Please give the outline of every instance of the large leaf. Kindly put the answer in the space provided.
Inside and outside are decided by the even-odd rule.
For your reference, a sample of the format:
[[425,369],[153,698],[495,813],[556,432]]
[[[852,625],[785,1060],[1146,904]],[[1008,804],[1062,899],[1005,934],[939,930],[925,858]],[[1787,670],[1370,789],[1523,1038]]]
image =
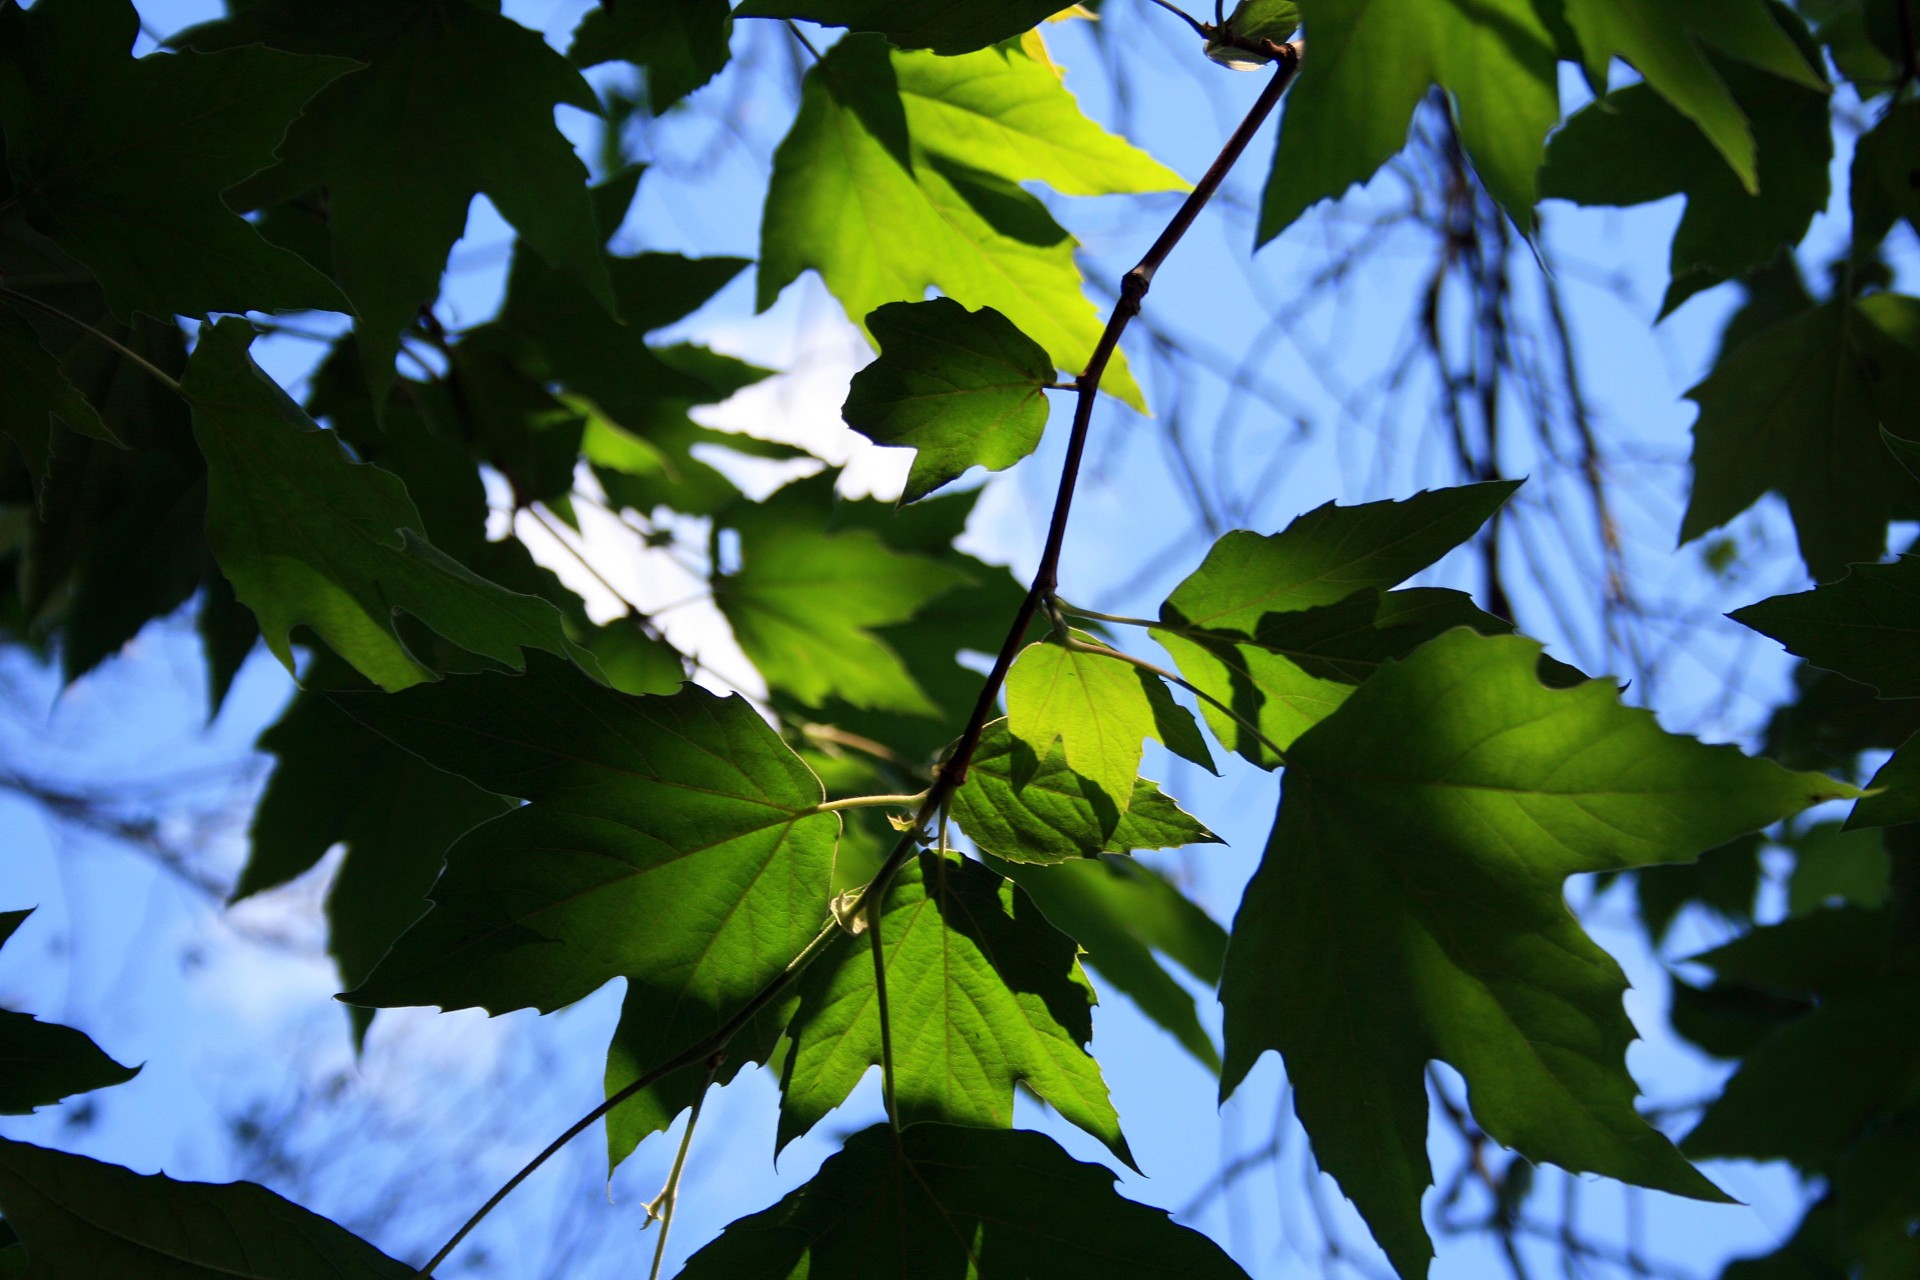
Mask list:
[[0,54],[0,118],[16,196],[31,222],[92,270],[122,318],[136,310],[154,315],[296,308],[344,309],[344,300],[334,284],[291,252],[272,246],[221,201],[221,193],[267,164],[303,102],[354,65],[342,59],[302,57],[266,47],[130,58],[127,52],[139,33],[139,14],[124,0],[43,0],[24,13],[6,14],[7,46]]
[[1663,733],[1647,712],[1625,708],[1605,681],[1552,691],[1538,681],[1536,643],[1454,630],[1384,668],[1292,746],[1273,835],[1236,918],[1221,994],[1227,1021],[1223,1092],[1231,1092],[1267,1049],[1282,1051],[1297,1110],[1323,1167],[1340,1181],[1403,1276],[1423,1275],[1432,1251],[1418,1208],[1431,1178],[1424,1069],[1431,1058],[1451,1063],[1466,1079],[1478,1125],[1528,1158],[1702,1198],[1721,1197],[1636,1111],[1624,1054],[1635,1033],[1619,1001],[1627,985],[1618,967],[1567,912],[1561,885],[1569,875],[1678,861],[1821,800],[1855,794],[1848,786]]
[[140,1277],[152,1280],[404,1280],[421,1275],[332,1222],[252,1183],[212,1184],[180,1181],[161,1175],[140,1175],[121,1167],[0,1138],[0,1211],[26,1247],[28,1280],[102,1280],[106,1277]]
[[[880,921],[898,1115],[902,1124],[929,1120],[1000,1129],[1012,1125],[1015,1082],[1025,1085],[1072,1122],[1100,1139],[1120,1160],[1133,1163],[1099,1069],[1085,1047],[1092,1037],[1093,992],[1077,962],[1074,940],[1057,930],[1016,886],[977,862],[929,852],[901,871],[888,891]],[[845,1100],[869,1068],[882,1063],[880,1010],[870,938],[844,934],[801,980],[799,1006],[787,1032],[794,1043],[783,1067],[779,1146],[805,1133]]]
[[1758,189],[1759,176],[1753,132],[1738,103],[1706,54],[1707,48],[1809,89],[1824,92],[1824,80],[1774,17],[1767,0],[1719,0],[1679,7],[1660,0],[1565,0],[1565,19],[1578,39],[1589,82],[1598,90],[1606,88],[1609,62],[1618,55],[1631,64],[1649,84],[1701,130],[1749,191]]
[[557,104],[598,114],[599,104],[587,82],[540,35],[498,14],[498,5],[460,0],[349,0],[317,8],[300,0],[262,0],[213,25],[193,29],[182,38],[199,47],[261,43],[298,52],[342,55],[367,64],[317,95],[288,132],[279,164],[242,187],[236,198],[255,203],[283,200],[326,188],[325,235],[332,272],[354,304],[364,369],[374,388],[385,388],[401,330],[436,296],[449,250],[464,231],[472,198],[482,192],[548,262],[577,276],[606,308],[614,307],[582,161],[553,120]]
[[976,0],[960,6],[944,0],[746,0],[738,10],[739,16],[793,18],[883,35],[893,44],[904,49],[929,49],[940,55],[957,55],[975,51],[1026,32],[1064,7],[1056,0]]
[[562,655],[575,651],[552,604],[514,593],[473,574],[422,537],[423,520],[400,480],[377,467],[351,461],[335,437],[319,430],[249,358],[252,330],[244,320],[229,318],[204,331],[183,383],[194,406],[194,431],[208,464],[207,539],[240,600],[257,614],[267,646],[292,670],[289,631],[306,625],[371,680],[393,690],[431,676],[396,631],[396,613],[403,610],[460,647],[518,668],[528,647]]
[[[838,42],[805,76],[799,115],[776,153],[763,224],[758,300],[763,309],[804,270],[814,268],[856,323],[887,302],[921,300],[930,284],[965,307],[992,306],[1047,350],[1056,367],[1079,371],[1091,353],[1103,325],[1082,291],[1071,238],[1018,182],[1038,179],[1070,195],[1165,190],[1182,186],[1178,177],[1085,119],[1052,70],[1013,47],[998,47],[952,59],[890,51],[875,37],[853,36]],[[1118,356],[1105,379],[1108,389],[1137,406],[1140,392]]]
[[1671,281],[1661,310],[1668,313],[1698,291],[1765,265],[1804,236],[1814,216],[1827,207],[1833,143],[1826,95],[1778,79],[1736,62],[1723,66],[1727,82],[1758,138],[1757,190],[1750,190],[1717,155],[1701,131],[1645,82],[1618,89],[1577,112],[1553,137],[1540,178],[1541,194],[1587,205],[1635,205],[1684,193],[1688,205],[1674,236],[1670,261]]
[[1736,620],[1781,642],[1789,651],[1818,666],[1871,686],[1886,698],[1920,697],[1920,556],[1904,555],[1891,564],[1853,564],[1845,577],[1807,592],[1772,598],[1731,613]]
[[[71,1095],[124,1083],[137,1075],[140,1069],[124,1067],[109,1057],[84,1033],[59,1024],[44,1023],[25,1013],[0,1009],[0,1114],[26,1114]],[[4,946],[16,929],[31,914],[30,910],[0,912],[0,946]]]
[[854,376],[842,412],[847,423],[877,444],[917,449],[901,500],[910,503],[956,478],[975,465],[1002,471],[1034,451],[1047,421],[1048,408],[1044,391],[1054,380],[1053,362],[1046,352],[990,307],[971,312],[948,298],[916,303],[888,303],[867,318],[869,330],[882,350],[878,359]]
[[606,689],[560,661],[541,659],[523,676],[460,677],[400,694],[342,698],[348,712],[411,751],[492,791],[533,802],[471,830],[451,849],[429,913],[397,942],[364,984],[342,997],[352,1004],[553,1009],[587,995],[613,977],[626,976],[630,1001],[645,999],[644,1038],[628,1046],[649,1068],[716,1028],[803,949],[826,917],[837,816],[817,811],[821,784],[744,700],[687,686],[673,696],[634,697]]
[[583,68],[618,59],[631,62],[645,69],[649,106],[658,115],[710,80],[728,61],[731,24],[727,0],[650,0],[646,3],[601,4],[589,10],[574,33],[567,56]]
[[1265,769],[1281,763],[1276,752],[1339,705],[1372,667],[1452,625],[1471,624],[1482,630],[1502,627],[1453,593],[1411,593],[1380,599],[1358,594],[1385,589],[1422,570],[1475,533],[1517,487],[1517,482],[1494,482],[1416,494],[1407,500],[1315,508],[1272,536],[1237,530],[1222,537],[1162,606],[1154,637],[1170,652],[1184,677],[1214,700],[1202,702],[1202,712],[1219,741]]
[[1010,862],[1048,864],[1140,849],[1156,849],[1222,841],[1147,780],[1133,779],[1129,804],[1112,827],[1105,820],[1110,797],[1071,769],[1057,740],[1045,756],[1035,760],[1029,747],[1008,732],[1005,718],[989,722],[971,761],[966,780],[953,797],[952,817],[978,846]]
[[806,1276],[842,1280],[966,1280],[1042,1276],[1052,1280],[1110,1280],[1117,1276],[1195,1280],[1244,1280],[1245,1274],[1212,1242],[1156,1210],[1116,1196],[1108,1170],[1075,1161],[1042,1133],[921,1124],[904,1128],[896,1141],[882,1125],[856,1134],[804,1185],[765,1211],[739,1220],[687,1262],[682,1280],[799,1280]]
[[1559,118],[1554,39],[1533,4],[1524,0],[1319,0],[1304,7],[1310,48],[1283,118],[1278,148],[1262,202],[1257,242],[1271,240],[1314,204],[1365,180],[1404,145],[1412,113],[1434,84],[1448,91],[1463,142],[1486,189],[1522,227],[1530,225],[1546,135]]
[[[1018,657],[1006,679],[1007,732],[1027,746],[1036,765],[1059,741],[1067,768],[1097,789],[1089,795],[1103,829],[1111,830],[1131,802],[1145,737],[1153,737],[1180,755],[1212,771],[1212,760],[1190,712],[1173,700],[1162,679],[1115,656],[1085,651],[1050,640],[1027,646]],[[1074,631],[1074,640],[1091,645],[1090,636]],[[1016,787],[1025,780],[1016,772]]]
[[1693,491],[1680,533],[1686,542],[1732,519],[1770,490],[1783,494],[1793,517],[1802,557],[1814,578],[1825,580],[1840,576],[1849,562],[1877,560],[1885,548],[1885,524],[1915,510],[1913,479],[1886,464],[1880,426],[1903,438],[1920,432],[1920,299],[1882,293],[1857,301],[1838,299],[1773,325],[1722,357],[1710,376],[1688,393],[1701,410],[1694,426]]
[[1082,947],[1084,962],[1178,1040],[1196,1058],[1217,1074],[1221,1065],[1216,1048],[1200,1022],[1193,996],[1166,971],[1153,952],[1163,952],[1209,988],[1219,983],[1228,934],[1160,872],[1135,859],[1115,856],[1071,860],[1046,867],[998,861],[988,855],[989,863],[1019,884],[1055,925]]

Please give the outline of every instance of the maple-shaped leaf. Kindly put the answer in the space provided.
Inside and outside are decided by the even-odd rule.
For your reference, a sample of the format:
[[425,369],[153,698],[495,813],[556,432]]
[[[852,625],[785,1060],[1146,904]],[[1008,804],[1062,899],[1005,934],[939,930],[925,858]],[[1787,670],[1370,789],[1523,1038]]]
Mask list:
[[27,1280],[102,1280],[106,1277],[145,1277],[190,1280],[416,1280],[422,1273],[393,1259],[340,1226],[254,1183],[209,1184],[136,1173],[123,1167],[0,1138],[0,1212],[25,1247]]
[[111,443],[120,443],[90,403],[66,378],[54,357],[45,350],[31,326],[8,308],[0,305],[0,429],[15,442],[36,484],[44,477],[56,423],[84,435]]
[[1112,803],[1106,791],[1069,768],[1061,744],[1056,739],[1043,757],[1034,758],[1031,747],[1010,733],[1004,718],[988,723],[970,763],[966,781],[953,795],[953,818],[978,846],[1010,862],[1047,864],[1136,850],[1180,847],[1198,843],[1220,843],[1220,839],[1145,778],[1132,779],[1129,803],[1113,825],[1105,820]]
[[1166,955],[1209,989],[1219,984],[1228,933],[1160,872],[1133,858],[1108,855],[1041,866],[1002,861],[988,854],[985,860],[1020,886],[1053,924],[1079,943],[1084,963],[1133,1002],[1214,1073],[1221,1069],[1218,1051],[1200,1021],[1193,995],[1169,974],[1154,952]]
[[[277,759],[250,825],[250,855],[232,895],[235,900],[279,886],[308,871],[336,843],[347,849],[327,897],[328,947],[346,988],[360,984],[397,939],[427,908],[427,895],[441,869],[447,849],[467,830],[511,807],[509,802],[404,750],[342,712],[319,687],[301,691],[278,720],[261,735],[257,747]],[[353,1008],[355,1034],[363,1037],[372,1012]],[[326,683],[319,673],[309,671],[309,685]]]
[[424,758],[491,791],[532,802],[472,829],[448,851],[446,870],[432,892],[433,909],[400,938],[363,984],[341,998],[359,1004],[553,1010],[623,975],[632,1000],[645,992],[651,1015],[641,1023],[650,1041],[634,1048],[649,1068],[713,1030],[800,953],[826,918],[837,816],[819,811],[821,783],[745,701],[688,685],[672,696],[634,697],[603,687],[562,661],[539,658],[523,676],[458,677],[398,694],[340,698],[347,713]]
[[1046,1277],[1050,1280],[1112,1280],[1117,1276],[1190,1280],[1245,1280],[1245,1273],[1205,1236],[1172,1222],[1166,1213],[1115,1195],[1111,1171],[1071,1159],[1052,1139],[1033,1131],[981,1129],[926,1123],[905,1127],[896,1139],[883,1124],[857,1133],[808,1182],[768,1209],[735,1222],[688,1261],[682,1280],[794,1280],[808,1276],[850,1280],[922,1280],[926,1277]]
[[1576,113],[1552,138],[1540,179],[1542,197],[1567,199],[1585,205],[1635,205],[1684,193],[1688,204],[1674,235],[1670,259],[1670,283],[1662,305],[1663,316],[1699,291],[1765,265],[1804,236],[1813,217],[1827,207],[1833,145],[1827,96],[1734,61],[1717,64],[1757,137],[1757,190],[1750,190],[1718,156],[1705,134],[1645,82],[1615,90]]
[[959,55],[982,49],[1028,31],[1064,8],[1055,0],[977,0],[965,5],[955,5],[944,0],[746,0],[737,11],[740,16],[802,19],[824,25],[846,27],[854,31],[877,33],[901,49],[928,49],[939,55]]
[[207,539],[241,602],[257,614],[268,648],[292,671],[289,634],[295,626],[308,626],[342,657],[383,688],[400,689],[432,675],[407,648],[396,630],[396,614],[404,611],[456,645],[509,666],[520,667],[526,649],[585,654],[566,637],[560,615],[546,600],[514,593],[478,576],[434,547],[420,532],[424,523],[400,479],[376,466],[351,461],[334,434],[319,430],[248,357],[252,329],[244,320],[230,317],[203,331],[182,384],[193,407],[194,432],[208,463]]
[[499,14],[497,0],[353,0],[316,7],[301,0],[262,0],[221,21],[187,31],[179,40],[199,49],[263,44],[297,52],[339,55],[366,64],[314,97],[288,132],[278,165],[248,182],[235,196],[251,204],[276,203],[324,186],[330,272],[353,301],[364,371],[377,393],[386,387],[401,331],[437,293],[449,250],[464,231],[472,198],[482,192],[546,261],[578,277],[605,309],[615,308],[583,163],[553,120],[556,105],[598,114],[599,104],[585,78],[536,33]]
[[874,628],[908,621],[923,605],[968,580],[959,570],[926,558],[896,553],[871,531],[822,532],[818,527],[786,519],[784,511],[764,509],[740,514],[740,570],[714,580],[713,596],[744,651],[772,685],[813,706],[833,696],[855,706],[931,716],[938,711]]
[[645,3],[600,4],[589,10],[574,33],[567,55],[577,66],[588,67],[615,60],[629,61],[645,70],[649,108],[657,116],[712,79],[728,62],[731,21],[727,0],[649,0]]
[[[127,1082],[139,1073],[140,1067],[128,1068],[114,1061],[85,1034],[67,1026],[42,1022],[23,1012],[0,1010],[0,1115],[27,1114],[72,1095]],[[0,911],[0,947],[5,944],[33,910]]]
[[141,21],[133,5],[125,0],[43,0],[24,12],[11,5],[0,19],[0,118],[15,195],[31,223],[92,270],[119,316],[299,308],[345,309],[345,300],[332,282],[291,252],[273,246],[223,202],[221,193],[267,165],[301,105],[354,64],[339,58],[307,57],[267,48],[129,57]]
[[[1179,177],[1085,118],[1052,69],[1013,46],[996,47],[954,58],[895,52],[875,36],[851,36],[838,42],[805,76],[798,117],[777,151],[762,226],[758,303],[764,310],[804,269],[816,269],[856,324],[887,302],[921,300],[930,284],[966,308],[991,306],[1046,350],[1056,367],[1078,370],[1089,357],[1104,326],[1082,290],[1072,239],[1020,182],[1042,180],[1067,195],[1177,190]],[[1118,355],[1107,372],[1106,388],[1137,407],[1141,394]]]
[[1920,435],[1920,299],[1889,293],[1861,299],[1836,299],[1768,327],[1722,356],[1709,377],[1687,393],[1701,410],[1693,428],[1693,489],[1680,534],[1684,543],[1728,522],[1770,490],[1783,494],[1793,518],[1802,559],[1816,580],[1840,577],[1850,562],[1877,560],[1885,548],[1885,524],[1918,511],[1912,477],[1885,464],[1881,424],[1897,436]]
[[[1015,1083],[1022,1084],[1129,1164],[1133,1164],[1101,1072],[1086,1047],[1092,1036],[1093,992],[1078,964],[1074,940],[1056,929],[1016,885],[974,861],[928,851],[902,870],[888,889],[880,921],[898,1117],[903,1124],[930,1121],[1004,1129],[1012,1125]],[[882,1064],[880,1007],[870,938],[843,934],[799,982],[799,1003],[787,1032],[793,1044],[783,1065],[779,1147],[806,1133],[846,1099],[867,1071]]]
[[1055,379],[1052,358],[991,307],[971,312],[948,298],[916,303],[888,303],[867,317],[867,327],[882,351],[878,359],[853,376],[842,412],[847,424],[879,445],[917,449],[900,501],[913,502],[977,466],[1003,471],[1031,453],[1039,442],[1049,414],[1044,391]]
[[1732,618],[1781,642],[1791,652],[1817,666],[1873,687],[1885,698],[1920,698],[1920,556],[1906,555],[1889,564],[1854,564],[1843,578],[1806,592],[1776,597],[1733,611]]
[[1278,766],[1280,750],[1345,700],[1354,684],[1386,657],[1398,656],[1452,625],[1503,628],[1456,593],[1400,593],[1392,598],[1358,594],[1390,587],[1429,566],[1475,533],[1515,490],[1518,482],[1489,482],[1348,507],[1328,503],[1301,516],[1276,535],[1237,530],[1219,538],[1199,567],[1165,600],[1153,636],[1171,654],[1184,677],[1209,696],[1200,706],[1218,741],[1264,769]]
[[1454,0],[1317,0],[1306,11],[1311,46],[1282,118],[1277,154],[1263,195],[1257,243],[1271,240],[1314,204],[1365,180],[1404,146],[1414,110],[1435,84],[1448,92],[1461,137],[1480,180],[1518,225],[1530,228],[1546,134],[1559,120],[1555,40],[1531,0],[1493,0],[1471,5]]
[[[1190,711],[1173,700],[1161,678],[1107,653],[1071,647],[1054,639],[1029,645],[1014,662],[1005,682],[1008,733],[1029,748],[1028,760],[1037,765],[1059,741],[1067,768],[1096,788],[1090,795],[1103,830],[1111,830],[1130,804],[1146,737],[1153,737],[1171,750],[1211,772],[1218,772]],[[1077,644],[1102,649],[1092,637],[1077,631],[1070,634]],[[1016,788],[1024,780],[1015,772]]]
[[1566,0],[1564,20],[1577,38],[1588,81],[1597,92],[1605,91],[1611,59],[1622,57],[1663,97],[1700,129],[1748,191],[1757,191],[1760,179],[1753,131],[1735,98],[1708,55],[1708,49],[1815,92],[1827,91],[1823,78],[1777,20],[1767,0],[1721,0],[1713,4],[1676,6],[1661,0]]
[[1624,1056],[1635,1031],[1621,1006],[1625,977],[1566,909],[1562,886],[1568,876],[1682,860],[1814,803],[1858,793],[1849,786],[1662,732],[1648,712],[1626,708],[1606,681],[1549,690],[1537,677],[1538,644],[1455,629],[1382,669],[1291,746],[1271,842],[1236,915],[1222,989],[1226,1043],[1223,1095],[1232,1092],[1267,1049],[1281,1051],[1297,1109],[1322,1167],[1338,1179],[1403,1277],[1424,1276],[1433,1249],[1420,1219],[1420,1197],[1431,1182],[1425,1067],[1444,1060],[1465,1077],[1477,1125],[1527,1158],[1704,1199],[1723,1198],[1637,1111]]

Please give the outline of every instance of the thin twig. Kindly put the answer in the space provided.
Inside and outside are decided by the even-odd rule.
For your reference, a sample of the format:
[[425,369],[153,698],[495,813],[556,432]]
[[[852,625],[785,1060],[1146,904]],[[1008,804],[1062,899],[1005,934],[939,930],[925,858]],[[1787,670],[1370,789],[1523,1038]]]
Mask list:
[[649,1206],[650,1215],[658,1207],[661,1226],[651,1267],[649,1280],[659,1280],[664,1260],[666,1246],[676,1207],[679,1188],[693,1135],[706,1097],[720,1068],[726,1061],[725,1052],[716,1052],[708,1061],[705,1077],[691,1107],[687,1124],[666,1184],[659,1198]]

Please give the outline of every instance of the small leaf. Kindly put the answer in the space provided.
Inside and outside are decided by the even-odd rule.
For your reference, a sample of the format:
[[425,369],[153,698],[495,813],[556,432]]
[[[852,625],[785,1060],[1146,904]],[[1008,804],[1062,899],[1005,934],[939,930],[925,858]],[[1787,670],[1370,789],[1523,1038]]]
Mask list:
[[1252,70],[1271,62],[1271,56],[1235,45],[1228,37],[1239,37],[1242,41],[1284,43],[1290,40],[1300,26],[1300,8],[1293,0],[1240,0],[1218,33],[1208,38],[1204,49],[1209,58],[1234,70]]
[[973,52],[1024,33],[1065,7],[1057,0],[975,0],[960,7],[942,0],[746,0],[736,12],[743,17],[797,18],[829,26],[847,27],[854,31],[879,33],[901,49],[930,49],[936,54],[952,56]]
[[1146,779],[1133,779],[1130,802],[1114,828],[1106,828],[1101,818],[1109,798],[1067,766],[1062,748],[1056,741],[1044,758],[1032,760],[1030,748],[1008,732],[1004,718],[988,723],[970,764],[967,779],[954,796],[952,817],[978,846],[1010,862],[1048,864],[1134,850],[1168,848],[1222,841]]
[[727,0],[648,0],[644,3],[601,4],[588,11],[573,35],[567,56],[578,66],[589,67],[618,59],[633,63],[645,70],[649,107],[656,117],[713,78],[728,63],[731,22]]
[[1074,1161],[1050,1138],[1032,1131],[972,1129],[936,1124],[907,1126],[895,1141],[884,1124],[861,1131],[827,1160],[813,1179],[769,1209],[735,1222],[688,1261],[682,1280],[736,1280],[749,1276],[814,1276],[839,1280],[914,1280],[934,1276],[1043,1276],[1051,1280],[1153,1280],[1245,1280],[1245,1273],[1205,1236],[1174,1223],[1162,1212],[1114,1195],[1110,1171]]
[[355,65],[341,58],[305,57],[259,46],[214,53],[156,53],[136,60],[127,55],[139,32],[139,14],[124,0],[43,0],[24,12],[22,44],[0,53],[0,67],[11,62],[18,76],[0,76],[0,112],[17,199],[32,223],[94,272],[119,317],[294,308],[344,309],[345,301],[332,282],[294,254],[271,244],[223,202],[221,193],[266,165],[304,102]]
[[[85,1034],[60,1024],[44,1023],[25,1013],[0,1010],[0,1114],[21,1115],[58,1102],[68,1096],[127,1082],[139,1073],[140,1068],[126,1068],[110,1058]],[[0,912],[0,945],[4,945],[32,910]]]
[[867,327],[882,350],[878,359],[854,376],[842,414],[848,424],[877,444],[917,449],[901,501],[913,502],[979,465],[994,471],[1006,469],[1034,451],[1047,422],[1045,390],[1054,380],[1053,362],[1047,353],[991,307],[970,311],[946,298],[916,303],[889,303],[867,316]]
[[1273,835],[1236,918],[1221,993],[1227,1021],[1223,1094],[1231,1092],[1268,1048],[1282,1051],[1297,1110],[1321,1164],[1353,1199],[1402,1276],[1423,1276],[1432,1251],[1418,1209],[1430,1177],[1425,1067],[1432,1058],[1450,1063],[1466,1078],[1476,1121],[1493,1139],[1529,1158],[1706,1199],[1722,1198],[1636,1111],[1624,1054],[1635,1033],[1621,1006],[1624,976],[1567,911],[1561,885],[1569,875],[1681,860],[1817,802],[1858,793],[1845,785],[1662,733],[1648,712],[1625,708],[1604,681],[1551,690],[1536,675],[1539,645],[1514,637],[1483,637],[1463,629],[1448,632],[1372,676],[1339,709],[1292,745]]
[[164,1277],[168,1280],[407,1280],[421,1275],[341,1227],[253,1183],[208,1184],[139,1173],[90,1159],[0,1138],[0,1210],[25,1246],[31,1280],[102,1280],[106,1277]]
[[[896,1095],[902,1124],[930,1121],[1004,1129],[1012,1124],[1015,1082],[1023,1084],[1129,1164],[1133,1163],[1098,1067],[1086,1047],[1092,1036],[1093,993],[1076,960],[1074,941],[1053,927],[1018,887],[974,861],[925,852],[890,885],[879,925],[886,969]],[[800,981],[800,1004],[787,1031],[794,1044],[783,1067],[779,1147],[807,1132],[849,1095],[869,1068],[881,1064],[880,1023],[872,947],[866,937],[842,936]]]
[[32,328],[11,310],[0,305],[0,389],[0,430],[13,439],[36,482],[43,480],[57,423],[89,437],[116,444],[121,443],[87,400],[69,382],[53,357],[44,350]]
[[1857,802],[1846,823],[1848,828],[1896,826],[1920,822],[1920,736],[1902,745],[1877,771],[1868,786],[1869,793]]
[[396,629],[396,612],[405,611],[461,647],[517,669],[529,647],[557,654],[581,652],[566,638],[558,612],[543,599],[515,594],[470,572],[421,537],[422,520],[400,479],[377,467],[351,461],[333,434],[319,430],[249,358],[252,330],[244,319],[228,318],[203,331],[183,384],[194,405],[194,431],[208,464],[207,540],[240,601],[255,613],[269,649],[292,671],[289,633],[304,624],[370,679],[388,689],[400,689],[432,675],[406,647]]

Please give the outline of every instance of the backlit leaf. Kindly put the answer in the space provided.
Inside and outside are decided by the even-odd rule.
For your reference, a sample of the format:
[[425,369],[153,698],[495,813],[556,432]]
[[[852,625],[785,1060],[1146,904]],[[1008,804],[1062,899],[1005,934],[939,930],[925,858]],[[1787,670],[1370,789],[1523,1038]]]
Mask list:
[[647,0],[643,3],[601,4],[589,10],[574,33],[568,56],[575,64],[586,68],[617,59],[631,62],[645,69],[650,109],[656,116],[708,82],[728,61],[731,24],[727,0]]
[[1556,691],[1539,683],[1535,643],[1455,629],[1381,670],[1291,748],[1273,835],[1236,918],[1221,995],[1226,1014],[1225,1092],[1232,1092],[1266,1049],[1278,1049],[1321,1167],[1338,1178],[1403,1276],[1424,1275],[1431,1250],[1418,1207],[1430,1180],[1425,1064],[1439,1058],[1465,1076],[1477,1124],[1527,1158],[1710,1200],[1721,1194],[1637,1113],[1624,1056],[1635,1031],[1620,1004],[1626,980],[1567,910],[1561,886],[1569,875],[1680,860],[1825,799],[1855,794],[1845,785],[1663,733],[1648,713],[1623,707],[1613,686],[1599,680]]
[[957,56],[1021,35],[1065,7],[1059,0],[973,0],[961,6],[942,0],[746,0],[737,11],[741,16],[795,18],[882,35],[902,49],[930,49],[936,54]]
[[1871,686],[1886,698],[1920,697],[1920,556],[1906,555],[1889,564],[1855,564],[1844,577],[1807,592],[1775,597],[1735,611],[1730,617],[1781,642],[1791,652],[1818,666]]

